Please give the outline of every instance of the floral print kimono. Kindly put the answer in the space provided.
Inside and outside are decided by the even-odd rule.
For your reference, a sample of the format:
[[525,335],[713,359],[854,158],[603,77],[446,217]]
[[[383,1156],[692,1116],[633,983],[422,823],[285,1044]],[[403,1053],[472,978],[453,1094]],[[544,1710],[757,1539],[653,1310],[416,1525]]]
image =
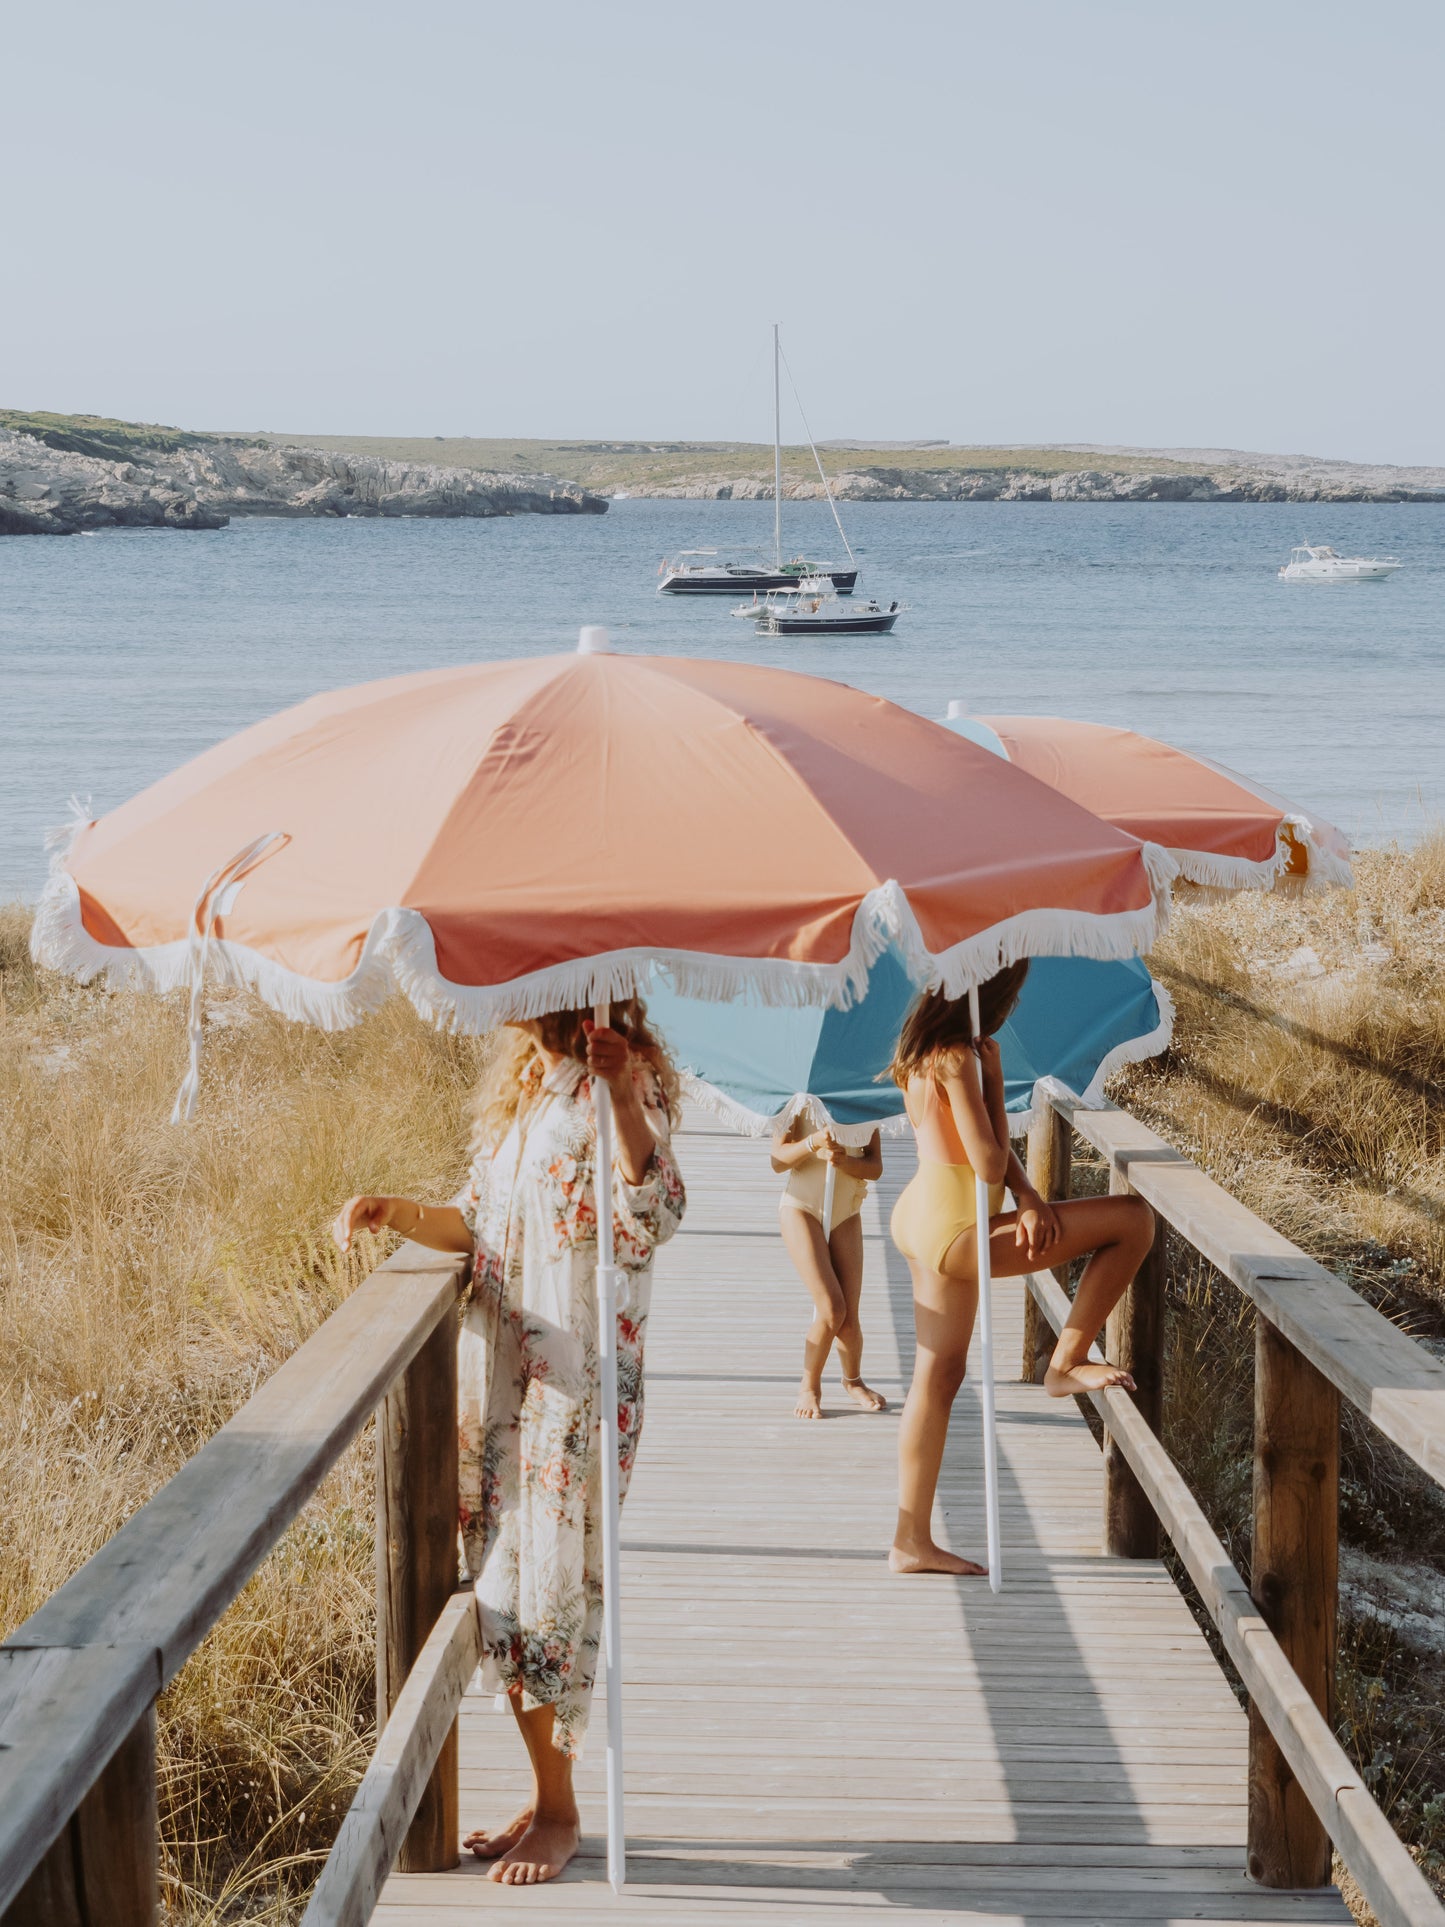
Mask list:
[[[466,1568],[479,1600],[484,1642],[483,1687],[501,1693],[520,1691],[522,1707],[555,1707],[554,1742],[566,1756],[580,1756],[603,1629],[603,1567],[596,1285],[595,1117],[586,1069],[571,1059],[554,1069],[494,1154],[478,1156],[458,1203],[476,1238],[474,1276],[459,1345],[460,1520]],[[643,1351],[654,1250],[674,1233],[686,1209],[683,1184],[670,1151],[666,1105],[650,1068],[639,1066],[646,1112],[657,1142],[642,1184],[629,1186],[615,1173],[613,1198],[616,1263],[629,1275],[618,1316],[619,1490],[626,1495],[643,1416]]]

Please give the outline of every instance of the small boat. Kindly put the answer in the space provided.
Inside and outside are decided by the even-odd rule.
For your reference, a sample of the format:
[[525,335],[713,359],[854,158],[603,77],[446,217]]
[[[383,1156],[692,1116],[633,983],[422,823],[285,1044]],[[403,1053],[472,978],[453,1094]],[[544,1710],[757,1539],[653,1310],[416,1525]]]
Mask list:
[[835,568],[800,557],[768,562],[760,553],[743,551],[728,559],[712,549],[687,550],[664,560],[659,569],[659,593],[680,594],[764,593],[773,589],[793,589],[804,579],[825,575],[836,592],[850,595],[857,579],[857,566]]
[[1317,545],[1300,545],[1291,550],[1289,562],[1277,571],[1281,581],[1341,583],[1383,579],[1401,566],[1399,559],[1392,556],[1366,558],[1341,556],[1332,547]]
[[757,615],[756,634],[766,636],[861,634],[890,634],[904,606],[895,600],[885,608],[875,599],[845,602],[831,590],[827,577],[806,579],[791,591],[770,593],[761,604],[755,602],[732,611],[736,615]]
[[719,560],[716,550],[685,551],[664,560],[659,567],[659,594],[708,594],[795,588],[805,578],[826,577],[838,595],[852,594],[858,574],[856,558],[846,538],[828,480],[805,419],[804,426],[839,538],[848,556],[848,565],[836,565],[803,557],[783,558],[781,519],[782,486],[779,328],[773,325],[774,366],[774,542],[770,564],[755,550],[731,562]]

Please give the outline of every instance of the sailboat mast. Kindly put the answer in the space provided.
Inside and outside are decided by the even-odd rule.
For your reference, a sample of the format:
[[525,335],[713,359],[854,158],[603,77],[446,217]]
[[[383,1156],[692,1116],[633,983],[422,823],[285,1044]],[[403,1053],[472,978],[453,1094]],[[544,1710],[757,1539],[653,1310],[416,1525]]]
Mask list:
[[775,512],[774,523],[775,568],[781,570],[781,437],[780,414],[779,339],[779,326],[775,322],[773,327],[774,343],[775,438]]

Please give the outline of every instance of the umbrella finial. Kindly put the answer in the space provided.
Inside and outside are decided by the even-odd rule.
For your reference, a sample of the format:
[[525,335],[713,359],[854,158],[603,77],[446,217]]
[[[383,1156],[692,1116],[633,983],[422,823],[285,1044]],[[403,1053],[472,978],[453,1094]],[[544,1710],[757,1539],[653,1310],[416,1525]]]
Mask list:
[[580,628],[577,650],[578,654],[593,654],[612,653],[608,632],[605,627],[597,625],[586,625]]
[[969,712],[965,701],[957,698],[949,700],[947,710],[947,719],[952,720],[966,717]]

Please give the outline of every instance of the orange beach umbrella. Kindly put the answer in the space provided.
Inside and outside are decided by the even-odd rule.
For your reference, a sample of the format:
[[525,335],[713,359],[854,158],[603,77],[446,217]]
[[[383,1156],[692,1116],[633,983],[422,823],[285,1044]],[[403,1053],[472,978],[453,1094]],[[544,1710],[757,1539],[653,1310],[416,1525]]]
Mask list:
[[237,734],[77,832],[54,868],[36,918],[37,959],[83,976],[160,990],[193,982],[200,959],[217,980],[249,984],[280,1012],[329,1028],[348,1026],[398,988],[432,1021],[473,1033],[509,1019],[631,994],[661,965],[683,995],[840,1005],[863,993],[869,965],[892,939],[917,980],[959,994],[1019,955],[1134,955],[1152,942],[1173,862],[1031,776],[912,712],[834,682],[752,665],[583,652],[412,674],[317,696]]
[[1186,881],[1222,889],[1265,888],[1292,881],[1315,887],[1352,884],[1348,840],[1334,826],[1226,767],[1133,731],[1096,723],[1037,716],[967,716],[958,704],[950,704],[949,723],[1133,836],[1166,846]]
[[[937,724],[836,683],[751,665],[605,654],[603,632],[585,630],[578,654],[409,675],[313,698],[222,743],[98,821],[83,823],[54,869],[33,930],[37,961],[116,984],[191,988],[192,1063],[177,1113],[190,1116],[198,1088],[205,976],[247,984],[283,1013],[331,1028],[351,1023],[397,988],[430,1020],[468,1032],[549,1010],[594,1005],[645,988],[659,966],[683,995],[842,1005],[865,992],[869,967],[891,942],[916,980],[959,994],[1024,955],[1126,956],[1148,947],[1162,919],[1173,862],[1021,770]],[[624,1880],[615,1347],[617,1289],[610,1210],[597,1212],[610,1879]],[[980,1215],[981,1363],[991,1582],[1000,1581],[986,1202]],[[599,1085],[597,1169],[611,1170],[611,1103]]]

